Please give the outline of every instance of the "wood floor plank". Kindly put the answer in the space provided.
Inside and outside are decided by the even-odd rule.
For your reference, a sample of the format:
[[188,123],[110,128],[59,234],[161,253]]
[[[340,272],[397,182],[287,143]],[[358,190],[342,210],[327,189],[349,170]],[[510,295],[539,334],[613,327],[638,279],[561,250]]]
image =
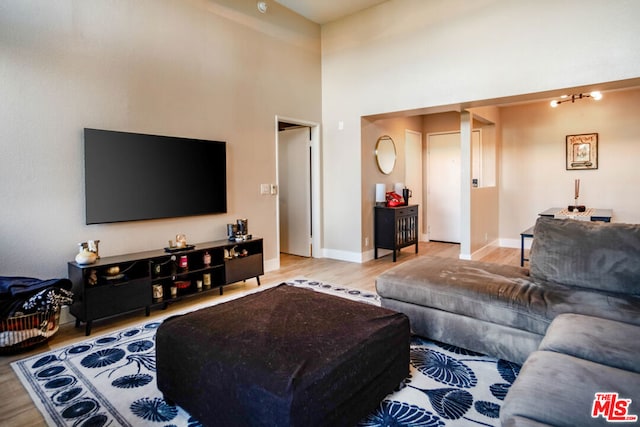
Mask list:
[[[355,263],[326,259],[306,258],[282,254],[280,261],[281,265],[279,270],[266,273],[261,279],[262,284],[272,284],[295,278],[308,278],[371,292],[375,291],[375,278],[387,270],[410,260],[427,255],[457,258],[459,253],[459,245],[437,242],[419,243],[419,254],[414,254],[414,247],[404,248],[394,263],[389,255],[363,263]],[[73,322],[61,326],[59,332],[48,342],[28,352],[16,355],[0,356],[0,381],[3,391],[3,399],[0,399],[0,425],[38,427],[47,425],[9,364],[13,361],[35,354],[85,340],[84,328],[75,328]],[[150,318],[145,318],[142,310],[115,317],[94,322],[91,338],[151,319],[159,319],[205,302],[205,298],[192,298],[171,305],[165,310],[152,310]],[[519,249],[503,248],[494,248],[479,260],[500,264],[519,265],[520,259]],[[224,295],[227,296],[258,288],[257,281],[252,279],[225,288]]]

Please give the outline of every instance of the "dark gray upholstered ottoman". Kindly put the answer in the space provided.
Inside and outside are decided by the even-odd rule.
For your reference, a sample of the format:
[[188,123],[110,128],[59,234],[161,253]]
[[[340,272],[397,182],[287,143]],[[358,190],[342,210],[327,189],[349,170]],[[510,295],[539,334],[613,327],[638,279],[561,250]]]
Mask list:
[[156,334],[157,386],[166,398],[181,406],[205,425],[228,426],[352,426],[376,408],[381,400],[395,388],[409,373],[410,328],[408,318],[403,314],[371,305],[283,284],[273,288],[221,304],[165,320]]

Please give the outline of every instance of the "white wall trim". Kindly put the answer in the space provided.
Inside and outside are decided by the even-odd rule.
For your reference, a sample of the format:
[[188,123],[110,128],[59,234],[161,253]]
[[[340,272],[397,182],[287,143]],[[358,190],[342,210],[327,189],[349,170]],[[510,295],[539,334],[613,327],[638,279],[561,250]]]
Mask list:
[[267,272],[278,270],[280,269],[280,258],[278,257],[276,258],[271,259],[267,260],[264,260],[264,271]]
[[479,259],[491,252],[493,250],[499,247],[499,242],[498,240],[494,240],[481,248],[475,251],[471,254],[471,259],[475,259],[473,260]]
[[[499,240],[499,246],[501,247],[512,248],[516,248],[520,249],[521,247],[521,240],[519,239],[512,239],[502,238],[500,239]],[[531,248],[532,240],[531,238],[527,238],[524,243],[524,247],[525,249],[529,249]]]
[[364,263],[365,253],[353,252],[340,250],[328,249],[324,248],[322,251],[323,257],[333,259],[344,261],[359,263]]

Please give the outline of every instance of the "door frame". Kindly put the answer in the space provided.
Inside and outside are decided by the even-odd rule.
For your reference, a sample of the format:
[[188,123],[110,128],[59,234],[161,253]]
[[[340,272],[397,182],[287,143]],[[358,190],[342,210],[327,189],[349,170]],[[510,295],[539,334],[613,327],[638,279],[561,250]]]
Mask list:
[[[311,186],[310,193],[312,206],[311,207],[311,230],[312,234],[311,239],[311,244],[312,248],[311,255],[312,258],[320,258],[322,251],[322,225],[321,180],[321,166],[320,127],[320,123],[289,117],[276,115],[274,120],[275,146],[276,178],[276,184],[279,188],[280,179],[279,174],[279,137],[278,122],[282,121],[293,124],[309,127],[311,136]],[[278,191],[276,203],[276,246],[278,257],[280,253],[280,206],[279,193]]]

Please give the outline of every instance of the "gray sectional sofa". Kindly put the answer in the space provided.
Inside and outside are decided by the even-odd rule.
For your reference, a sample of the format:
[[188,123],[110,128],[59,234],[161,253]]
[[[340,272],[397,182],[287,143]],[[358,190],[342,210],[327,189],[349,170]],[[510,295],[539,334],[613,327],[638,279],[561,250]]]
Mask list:
[[502,424],[523,426],[562,425],[607,425],[603,416],[593,418],[591,413],[595,392],[618,392],[620,397],[634,401],[630,413],[640,414],[640,282],[640,225],[592,222],[541,217],[536,223],[528,268],[426,256],[402,264],[377,277],[376,287],[384,306],[408,314],[414,334],[524,364],[518,378],[507,395],[501,414]]

